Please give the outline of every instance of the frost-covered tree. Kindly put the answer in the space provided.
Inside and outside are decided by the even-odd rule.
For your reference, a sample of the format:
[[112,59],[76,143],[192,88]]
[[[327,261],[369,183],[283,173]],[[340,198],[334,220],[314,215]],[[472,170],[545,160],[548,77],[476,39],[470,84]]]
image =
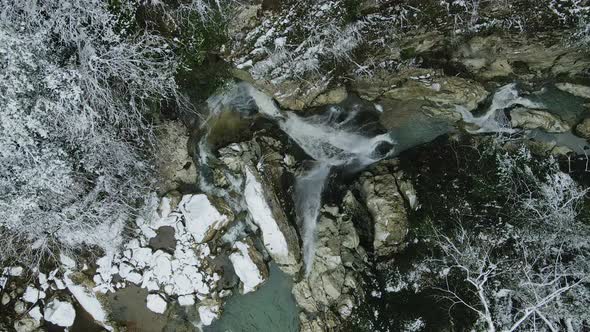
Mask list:
[[590,229],[576,218],[587,190],[580,188],[569,175],[561,172],[554,160],[542,161],[534,160],[525,148],[513,153],[501,153],[498,157],[500,188],[507,198],[505,208],[510,210],[505,220],[481,227],[460,227],[454,235],[439,234],[436,242],[443,256],[438,263],[445,281],[441,289],[452,302],[466,307],[478,316],[478,325],[489,331],[557,331],[561,330],[578,331],[588,324],[590,314],[587,309],[590,304],[590,262],[588,258],[590,251]]
[[106,248],[116,244],[124,224],[136,211],[152,183],[149,156],[152,129],[145,117],[151,106],[164,99],[177,97],[174,75],[177,64],[174,56],[163,38],[146,32],[123,35],[117,24],[118,20],[102,0],[68,1],[0,0],[0,237],[2,241],[0,260],[18,259],[33,266],[48,255],[80,248],[84,245]]

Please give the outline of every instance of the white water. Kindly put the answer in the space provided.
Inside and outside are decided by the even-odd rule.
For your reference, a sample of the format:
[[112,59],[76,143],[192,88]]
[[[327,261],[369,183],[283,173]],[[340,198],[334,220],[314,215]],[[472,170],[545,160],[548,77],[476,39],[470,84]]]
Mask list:
[[381,144],[386,144],[393,148],[394,141],[389,134],[383,134],[372,137],[368,137],[362,134],[355,125],[354,121],[358,114],[358,110],[347,112],[337,107],[332,107],[325,113],[318,115],[303,117],[291,112],[282,112],[270,97],[248,85],[247,90],[257,105],[260,113],[276,121],[282,130],[286,133],[311,157],[317,162],[307,173],[296,180],[295,191],[296,212],[301,229],[303,241],[303,255],[306,275],[311,269],[315,252],[316,228],[317,222],[322,204],[321,198],[326,181],[333,166],[344,166],[353,171],[357,171],[385,157],[393,151],[390,147],[388,154],[382,155],[375,151]]
[[[295,200],[296,212],[303,240],[303,256],[307,273],[311,269],[315,252],[316,227],[320,209],[322,205],[321,198],[326,181],[333,167],[344,167],[351,171],[358,171],[375,162],[388,156],[393,150],[394,141],[389,134],[383,134],[372,137],[364,136],[355,122],[359,110],[346,111],[336,107],[332,107],[325,113],[313,116],[303,117],[291,112],[281,111],[272,98],[246,83],[239,83],[221,95],[210,98],[208,103],[212,113],[216,114],[229,108],[242,112],[250,112],[254,107],[258,108],[258,113],[276,122],[282,130],[302,148],[309,156],[315,160],[314,166],[296,180],[295,189]],[[389,151],[383,152],[375,151],[382,146]],[[205,159],[205,155],[200,158]]]
[[326,181],[330,173],[331,168],[328,164],[321,162],[316,162],[312,168],[304,175],[297,179],[295,187],[295,204],[297,213],[298,221],[302,229],[303,245],[303,255],[306,271],[306,276],[310,271],[315,253],[316,231],[317,221],[319,216],[319,212],[322,204],[321,198]]
[[479,117],[475,117],[471,112],[461,107],[457,107],[457,111],[461,113],[464,122],[477,126],[477,130],[468,130],[471,134],[482,133],[513,133],[517,131],[511,127],[510,124],[504,115],[503,111],[515,105],[519,105],[530,108],[544,108],[544,105],[532,101],[526,98],[519,96],[519,92],[516,88],[516,84],[512,83],[504,86],[496,91],[493,97],[492,102],[486,113]]

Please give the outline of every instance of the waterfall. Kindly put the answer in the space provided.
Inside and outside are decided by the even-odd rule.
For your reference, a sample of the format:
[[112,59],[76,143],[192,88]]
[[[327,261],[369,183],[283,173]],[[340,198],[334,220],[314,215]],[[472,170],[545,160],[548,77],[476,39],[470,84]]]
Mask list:
[[358,171],[369,165],[390,155],[393,151],[394,142],[389,134],[368,135],[362,131],[362,123],[358,124],[360,111],[356,109],[349,111],[333,105],[325,113],[304,117],[289,111],[282,111],[271,97],[261,92],[249,84],[245,83],[238,83],[232,89],[226,90],[223,94],[210,98],[208,103],[212,113],[216,114],[227,109],[249,113],[253,108],[257,108],[258,113],[276,122],[280,128],[314,160],[313,166],[296,179],[295,190],[295,207],[303,241],[303,254],[306,272],[310,272],[315,251],[316,226],[322,204],[321,198],[327,178],[334,167],[340,167],[352,172]]
[[295,206],[299,224],[302,229],[303,249],[303,258],[305,266],[305,274],[309,273],[315,252],[316,227],[319,214],[322,203],[321,198],[326,181],[330,173],[331,168],[328,164],[321,162],[316,162],[310,170],[305,174],[297,178],[295,188]]
[[511,83],[504,86],[497,90],[494,95],[490,106],[482,116],[476,117],[469,111],[461,107],[457,107],[457,111],[461,114],[464,122],[475,125],[479,128],[475,130],[467,130],[471,133],[508,133],[508,134],[516,132],[510,125],[504,114],[504,110],[516,105],[520,105],[530,108],[545,108],[542,104],[534,102],[524,97],[520,97],[515,83]]
[[346,111],[339,107],[333,106],[321,114],[303,117],[291,112],[282,112],[270,97],[251,87],[248,90],[256,104],[260,113],[276,121],[282,130],[292,139],[311,157],[315,160],[314,166],[303,175],[297,178],[295,188],[295,207],[303,241],[303,255],[306,275],[311,269],[315,252],[316,227],[322,203],[321,198],[326,181],[333,167],[346,167],[350,171],[358,171],[371,164],[388,156],[393,150],[394,141],[389,134],[382,134],[371,137],[363,134],[355,121],[359,114],[358,110]]

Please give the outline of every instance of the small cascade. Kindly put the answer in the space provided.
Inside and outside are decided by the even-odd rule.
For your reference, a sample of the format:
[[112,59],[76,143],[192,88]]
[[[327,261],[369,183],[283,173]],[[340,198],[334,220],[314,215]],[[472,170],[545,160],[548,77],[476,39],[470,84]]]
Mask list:
[[470,124],[474,125],[479,128],[475,130],[468,130],[471,134],[484,133],[513,133],[517,131],[511,127],[507,118],[504,114],[504,110],[516,105],[520,105],[529,108],[544,108],[544,105],[532,101],[526,98],[520,96],[515,83],[511,83],[504,86],[497,90],[494,95],[490,106],[483,116],[476,117],[469,111],[461,107],[457,107],[457,111],[461,113],[463,121]]
[[331,166],[322,162],[316,162],[310,170],[304,175],[297,178],[295,188],[295,206],[299,224],[302,230],[303,246],[303,257],[306,271],[304,273],[309,273],[315,250],[316,227],[322,202],[321,201],[322,195],[326,181],[330,173]]
[[[236,111],[250,116],[254,110],[265,117],[276,122],[278,126],[314,160],[313,166],[295,181],[295,208],[303,240],[303,254],[306,272],[310,271],[315,251],[315,230],[322,203],[321,198],[327,178],[334,167],[343,168],[350,172],[359,171],[373,163],[387,157],[392,153],[395,142],[389,134],[370,135],[364,132],[358,109],[345,110],[337,106],[332,106],[325,113],[304,117],[289,111],[282,111],[272,98],[246,83],[239,83],[221,94],[210,98],[208,104],[212,117],[226,110]],[[206,137],[200,143],[202,169],[206,171],[208,167],[208,160],[213,157],[205,145]],[[203,183],[203,188],[214,188]]]

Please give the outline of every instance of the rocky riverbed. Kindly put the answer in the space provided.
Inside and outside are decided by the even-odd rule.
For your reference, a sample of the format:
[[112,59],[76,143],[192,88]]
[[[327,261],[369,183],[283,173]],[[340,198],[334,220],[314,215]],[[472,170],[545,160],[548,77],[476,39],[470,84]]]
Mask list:
[[[420,263],[429,250],[426,221],[455,208],[447,197],[470,188],[461,183],[463,167],[487,168],[475,161],[484,143],[504,134],[502,149],[524,146],[540,158],[555,158],[588,179],[587,159],[590,151],[590,51],[565,41],[566,29],[530,35],[492,32],[450,36],[442,31],[408,30],[391,41],[384,38],[381,51],[359,57],[362,61],[325,71],[304,69],[320,57],[298,48],[288,55],[286,45],[297,42],[312,48],[309,40],[292,34],[291,29],[302,29],[300,20],[311,17],[330,21],[336,4],[320,1],[301,15],[301,8],[267,1],[246,6],[231,22],[234,33],[219,56],[230,65],[233,78],[203,105],[199,117],[190,114],[164,120],[160,130],[158,191],[145,200],[150,212],[137,217],[125,230],[125,242],[100,255],[60,256],[61,267],[35,271],[29,279],[18,265],[5,268],[0,278],[1,296],[2,323],[17,331],[51,330],[90,331],[455,331],[468,325],[458,312],[447,316],[445,305],[435,302],[422,277],[432,271]],[[390,9],[379,1],[362,1],[363,12],[375,22]],[[351,40],[360,33],[354,24],[347,26]],[[354,72],[365,67],[371,74]]]

